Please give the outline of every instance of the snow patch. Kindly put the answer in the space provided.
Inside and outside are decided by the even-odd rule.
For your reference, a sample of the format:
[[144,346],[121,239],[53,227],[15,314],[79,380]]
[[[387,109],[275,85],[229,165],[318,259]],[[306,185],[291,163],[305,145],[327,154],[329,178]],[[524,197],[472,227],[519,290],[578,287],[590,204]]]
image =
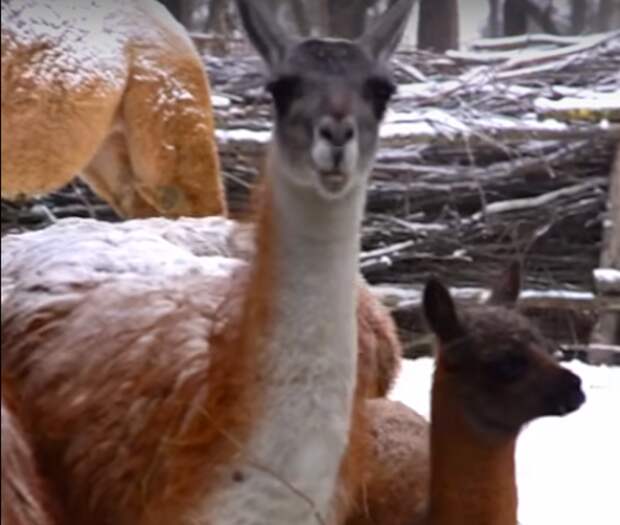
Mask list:
[[216,129],[215,133],[217,140],[222,143],[233,142],[242,142],[244,141],[255,142],[259,144],[264,144],[268,143],[271,137],[271,131],[257,131],[245,129]]
[[519,298],[524,299],[533,297],[537,298],[560,299],[579,301],[592,301],[595,295],[589,292],[584,292],[568,290],[525,290],[520,293]]
[[608,284],[616,284],[620,283],[620,270],[609,268],[598,268],[593,271],[595,279],[598,282]]
[[124,47],[127,37],[123,30],[122,15],[123,4],[116,0],[99,2],[95,1],[77,1],[65,0],[49,2],[31,0],[11,3],[2,2],[2,26],[3,46],[31,51],[30,62],[21,75],[26,84],[43,86],[62,85],[69,89],[117,88],[124,83],[125,77],[123,73],[125,65]]
[[[617,414],[620,397],[620,368],[603,366],[596,367],[574,361],[565,365],[581,377],[587,401],[578,411],[563,418],[545,418],[535,421],[523,431],[517,446],[517,479],[519,494],[519,525],[617,525],[620,521],[620,500],[617,493],[620,482],[620,455],[617,450],[620,439],[620,418]],[[390,397],[406,404],[428,419],[430,413],[430,390],[432,378],[433,360],[428,357],[412,361],[404,361],[400,375]]]
[[213,107],[216,108],[226,108],[231,107],[232,103],[230,99],[224,96],[218,95],[212,95],[211,98],[211,102]]
[[584,109],[593,111],[598,110],[603,111],[611,109],[620,109],[620,95],[617,93],[588,92],[588,98],[572,97],[567,97],[557,100],[553,100],[541,97],[534,100],[534,105],[537,110],[542,111],[555,111]]

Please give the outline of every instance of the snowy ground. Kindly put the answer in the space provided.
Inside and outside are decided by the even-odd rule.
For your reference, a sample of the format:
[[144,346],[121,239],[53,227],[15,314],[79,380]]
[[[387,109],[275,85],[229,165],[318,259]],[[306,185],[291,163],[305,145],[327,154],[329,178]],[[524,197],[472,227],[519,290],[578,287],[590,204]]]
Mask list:
[[[517,446],[517,472],[519,492],[519,523],[525,525],[620,525],[620,368],[590,366],[574,361],[565,365],[582,378],[588,401],[576,412],[563,418],[546,418],[535,421],[523,431]],[[407,404],[425,416],[429,416],[429,393],[433,360],[426,358],[406,362],[391,397]]]

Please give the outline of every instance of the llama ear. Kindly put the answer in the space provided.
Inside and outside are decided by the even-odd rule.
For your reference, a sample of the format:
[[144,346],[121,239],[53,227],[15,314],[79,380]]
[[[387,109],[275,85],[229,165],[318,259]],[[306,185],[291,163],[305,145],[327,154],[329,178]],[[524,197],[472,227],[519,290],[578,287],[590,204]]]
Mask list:
[[490,296],[486,304],[495,305],[499,305],[509,307],[514,307],[519,297],[521,286],[521,264],[517,261],[513,261],[507,269],[502,274],[498,280],[492,288]]
[[369,52],[374,59],[380,62],[386,62],[390,57],[396,48],[402,37],[405,30],[414,1],[412,0],[397,0],[370,28],[367,32],[358,39],[358,43]]
[[423,301],[423,308],[425,316],[430,327],[442,343],[449,343],[455,340],[463,337],[465,333],[457,314],[456,308],[448,290],[437,278],[431,278],[427,283],[424,290]]
[[273,69],[278,63],[282,61],[288,48],[292,41],[282,30],[277,23],[272,13],[267,9],[264,0],[236,0],[237,8],[247,35],[252,44],[270,68]]

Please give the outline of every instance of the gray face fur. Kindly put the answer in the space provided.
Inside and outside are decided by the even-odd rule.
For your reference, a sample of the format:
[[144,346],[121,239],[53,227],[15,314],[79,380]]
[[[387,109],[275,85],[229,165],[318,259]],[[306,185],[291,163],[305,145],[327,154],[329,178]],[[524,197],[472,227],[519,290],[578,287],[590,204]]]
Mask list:
[[370,171],[376,150],[379,124],[395,87],[387,71],[386,62],[402,35],[412,4],[412,0],[400,0],[363,36],[356,42],[332,39],[311,39],[296,41],[284,35],[267,13],[261,0],[237,0],[238,5],[248,36],[269,67],[270,78],[267,87],[273,97],[276,116],[274,147],[284,175],[295,185],[313,190],[326,199],[338,198],[347,194],[355,187],[363,187]]

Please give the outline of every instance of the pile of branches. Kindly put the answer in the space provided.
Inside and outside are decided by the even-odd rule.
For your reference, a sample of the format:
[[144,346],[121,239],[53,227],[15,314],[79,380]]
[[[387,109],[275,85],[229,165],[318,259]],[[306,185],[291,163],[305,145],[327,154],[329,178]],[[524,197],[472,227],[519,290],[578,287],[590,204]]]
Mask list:
[[[480,41],[472,51],[435,55],[424,52],[402,53],[395,60],[399,92],[383,129],[381,145],[371,187],[363,238],[362,270],[371,281],[410,284],[421,283],[431,272],[441,274],[459,286],[477,285],[517,253],[528,258],[528,282],[531,286],[591,289],[591,271],[597,264],[613,146],[620,135],[620,103],[613,98],[620,90],[620,33],[579,39],[544,35]],[[221,153],[233,210],[243,210],[262,159],[263,145],[269,138],[269,100],[263,90],[256,57],[205,58],[218,97],[216,105]],[[573,100],[565,109],[559,103]]]
[[[480,41],[469,50],[438,55],[420,51],[398,53],[394,62],[399,90],[382,130],[382,139],[368,200],[368,211],[363,227],[361,269],[371,283],[389,283],[418,289],[432,272],[456,287],[485,286],[490,278],[516,256],[526,261],[527,288],[592,292],[592,270],[598,264],[612,156],[620,134],[620,91],[620,32],[581,38],[537,35]],[[213,88],[218,138],[230,205],[234,214],[247,210],[250,191],[258,176],[266,142],[270,134],[270,101],[264,90],[259,59],[243,43],[236,43],[224,58],[202,50]],[[2,227],[39,227],[64,215],[92,216],[111,221],[115,216],[79,183],[57,194],[18,205],[3,203]]]
[[[388,298],[410,352],[417,354],[423,326],[417,302],[411,298],[431,274],[439,275],[455,287],[487,286],[490,278],[516,257],[526,262],[526,289],[577,294],[578,301],[534,298],[527,311],[539,319],[548,335],[574,343],[587,341],[599,311],[594,292],[592,270],[598,266],[611,162],[620,133],[620,33],[581,38],[540,35],[480,41],[468,51],[437,55],[420,51],[398,54],[394,63],[399,90],[382,132],[382,141],[370,189],[362,240],[361,269],[371,283],[397,285],[402,292]],[[248,53],[248,57],[206,58],[211,77],[221,99],[217,99],[218,131],[232,210],[243,210],[260,166],[264,144],[269,138],[269,99],[263,91],[258,59]]]

